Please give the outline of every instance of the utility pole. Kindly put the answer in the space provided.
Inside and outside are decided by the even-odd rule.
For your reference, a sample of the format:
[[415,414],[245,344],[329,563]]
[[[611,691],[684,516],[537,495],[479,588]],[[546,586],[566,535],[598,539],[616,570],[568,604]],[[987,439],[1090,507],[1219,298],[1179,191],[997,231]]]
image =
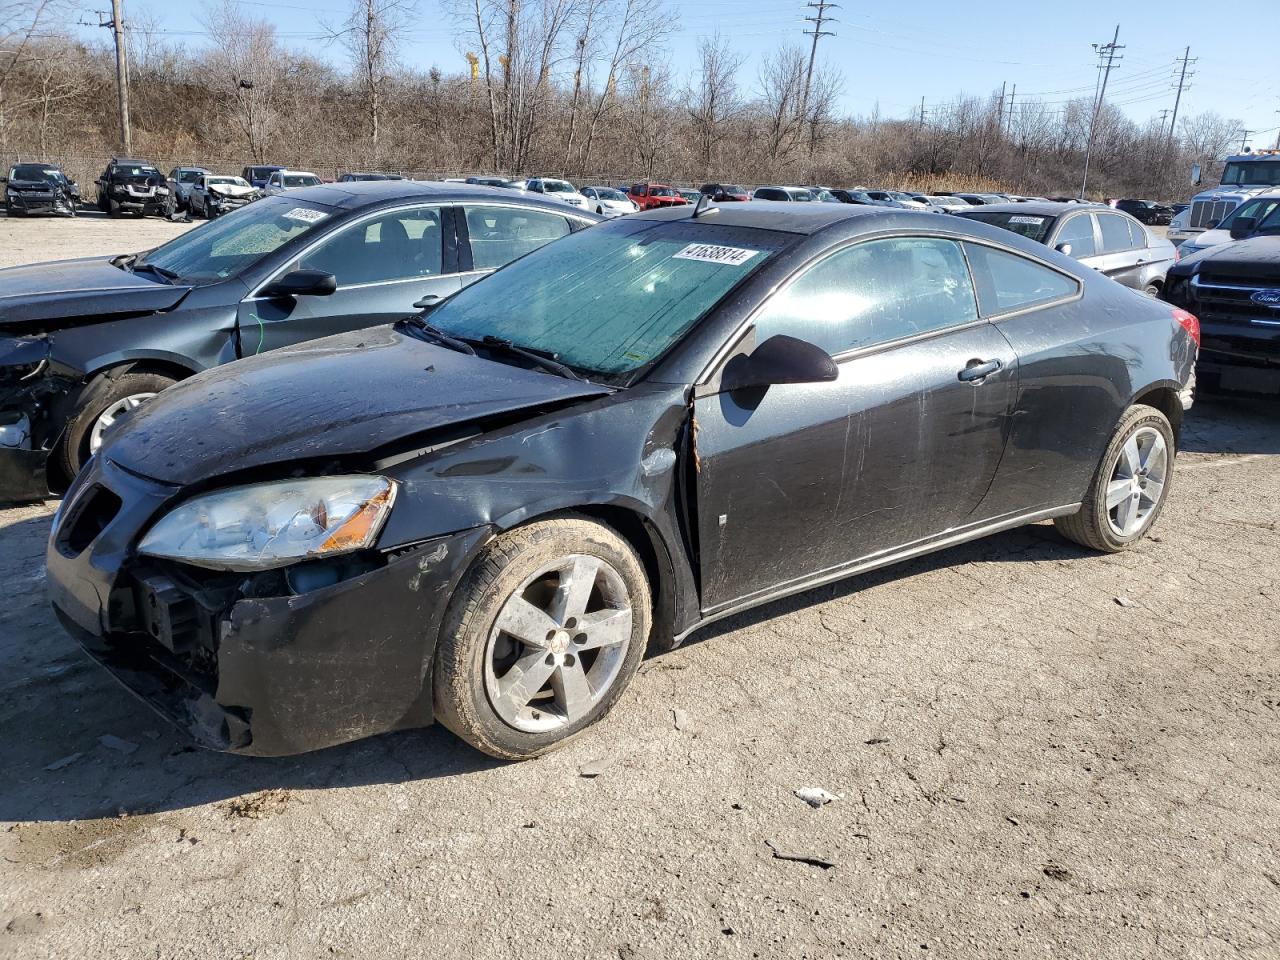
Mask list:
[[1016,95],[1016,83],[1013,84],[1009,95],[1008,110],[1008,116],[1007,129],[1009,133],[1012,133],[1014,112],[1014,106]]
[[806,5],[816,11],[816,16],[805,16],[805,20],[813,24],[813,28],[804,30],[804,34],[812,37],[811,49],[808,61],[800,111],[802,122],[807,121],[812,77],[815,65],[818,40],[824,36],[835,36],[834,32],[823,29],[824,24],[835,20],[827,15],[827,10],[838,8],[838,4],[824,0],[811,0]]
[[925,121],[925,96],[922,95],[921,99],[919,117],[918,128],[922,129]]
[[1242,137],[1240,150],[1241,154],[1245,152],[1248,139],[1251,134],[1259,131],[1244,128],[1242,131]]
[[1171,112],[1168,108],[1160,110],[1160,131],[1157,139],[1163,139],[1164,135],[1165,124],[1167,121]]
[[1181,95],[1188,86],[1186,82],[1190,76],[1194,76],[1194,72],[1188,75],[1188,65],[1195,62],[1199,58],[1189,58],[1189,46],[1185,48],[1184,57],[1180,59],[1182,65],[1170,124],[1166,150],[1171,149]]
[[115,43],[120,141],[125,156],[132,155],[130,118],[129,118],[127,49],[123,8],[123,0],[112,0],[112,13],[110,22],[103,20],[104,13],[99,14],[99,27],[112,29]]
[[[1117,24],[1112,42],[1100,46],[1096,44],[1093,45],[1100,59],[1099,69],[1103,71],[1098,95],[1095,102],[1084,166],[1082,181],[1079,197],[1082,201],[1085,197],[1092,151],[1095,142],[1096,126],[1101,107],[1104,101],[1109,76],[1116,60],[1124,58],[1116,55],[1118,51],[1126,48],[1122,45],[1118,45],[1118,36],[1119,26]],[[1101,62],[1105,57],[1105,65]]]

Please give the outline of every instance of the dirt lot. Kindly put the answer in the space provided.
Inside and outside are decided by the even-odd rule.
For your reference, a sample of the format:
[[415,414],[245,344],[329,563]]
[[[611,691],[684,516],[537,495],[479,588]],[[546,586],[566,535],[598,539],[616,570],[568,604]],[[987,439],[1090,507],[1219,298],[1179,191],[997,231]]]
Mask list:
[[[442,730],[393,735],[288,760],[241,759],[197,751],[88,661],[56,625],[43,596],[43,549],[53,505],[0,511],[0,725],[0,958],[622,957],[1252,957],[1280,957],[1280,423],[1273,404],[1202,401],[1189,419],[1173,497],[1152,538],[1125,556],[1091,556],[1038,525],[794,598],[705,629],[686,647],[648,662],[610,721],[557,755],[516,766],[475,755]],[[8,261],[142,248],[180,229],[169,224],[84,221],[0,224],[0,255]],[[792,793],[815,785],[838,797],[813,810]],[[834,863],[830,869],[776,858],[769,847]]]

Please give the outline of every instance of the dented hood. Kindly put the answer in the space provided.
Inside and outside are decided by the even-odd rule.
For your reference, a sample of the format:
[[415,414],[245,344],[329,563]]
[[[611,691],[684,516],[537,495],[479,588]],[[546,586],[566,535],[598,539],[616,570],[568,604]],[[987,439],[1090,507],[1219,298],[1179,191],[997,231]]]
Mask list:
[[401,334],[391,327],[379,327],[315,341],[253,357],[207,371],[168,390],[138,410],[107,435],[102,455],[127,469],[159,481],[183,485],[247,468],[294,461],[365,453],[404,438],[490,416],[610,393],[610,388],[470,356]]
[[0,330],[18,332],[73,326],[172,309],[189,293],[191,286],[170,285],[114,267],[107,257],[43,263],[0,269]]

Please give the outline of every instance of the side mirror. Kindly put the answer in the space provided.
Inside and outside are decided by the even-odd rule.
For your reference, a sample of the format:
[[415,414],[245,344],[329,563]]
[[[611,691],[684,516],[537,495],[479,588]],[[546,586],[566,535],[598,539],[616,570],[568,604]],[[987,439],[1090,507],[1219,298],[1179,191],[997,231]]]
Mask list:
[[834,381],[838,376],[838,368],[832,357],[818,346],[791,336],[779,334],[768,338],[749,355],[736,355],[725,367],[721,377],[721,388],[730,392],[756,388],[763,388],[776,384],[816,383]]
[[1072,245],[1068,242],[1064,242],[1056,245],[1054,249],[1058,252],[1066,256],[1072,256]]
[[263,290],[260,295],[271,298],[279,298],[309,296],[325,296],[333,294],[337,288],[336,279],[333,274],[324,271],[311,269],[298,269],[279,278]]
[[1230,226],[1230,237],[1234,240],[1238,240],[1243,239],[1251,234],[1257,227],[1257,218],[1253,217],[1236,217],[1232,222]]

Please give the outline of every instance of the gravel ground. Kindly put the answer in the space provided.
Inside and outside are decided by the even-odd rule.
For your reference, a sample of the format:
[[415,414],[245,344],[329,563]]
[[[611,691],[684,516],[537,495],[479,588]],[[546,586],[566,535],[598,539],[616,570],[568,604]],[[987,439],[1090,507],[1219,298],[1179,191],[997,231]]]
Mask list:
[[[609,721],[561,752],[525,765],[498,764],[463,747],[442,729],[396,734],[288,760],[243,759],[197,751],[87,660],[57,626],[43,597],[43,548],[53,505],[0,510],[0,582],[9,586],[0,631],[0,958],[573,957],[1266,957],[1280,957],[1280,601],[1280,426],[1269,403],[1202,399],[1189,418],[1172,498],[1152,537],[1127,555],[1090,556],[1040,524],[792,598],[705,629],[683,648],[647,662]],[[172,224],[84,221],[0,224],[0,251],[11,259],[135,249],[174,232]],[[816,785],[836,798],[813,810],[792,793]],[[828,867],[777,858],[773,850],[834,864]]]

